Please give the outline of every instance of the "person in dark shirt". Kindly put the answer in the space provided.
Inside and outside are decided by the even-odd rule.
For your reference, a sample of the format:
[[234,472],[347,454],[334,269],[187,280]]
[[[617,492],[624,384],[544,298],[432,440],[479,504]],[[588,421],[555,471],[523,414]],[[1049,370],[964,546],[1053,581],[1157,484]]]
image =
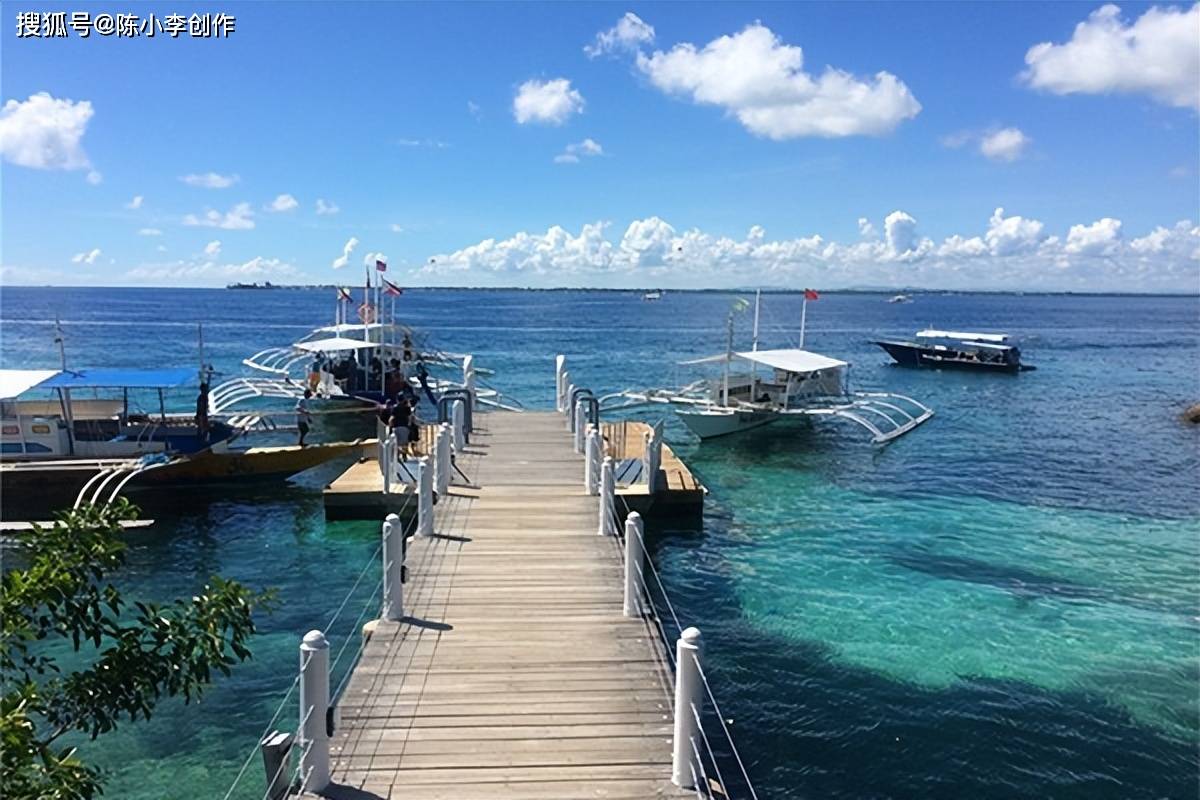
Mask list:
[[209,436],[209,420],[208,416],[209,408],[209,386],[207,382],[201,382],[199,388],[199,392],[196,403],[196,411],[195,420],[197,431],[197,436],[203,444],[207,444]]

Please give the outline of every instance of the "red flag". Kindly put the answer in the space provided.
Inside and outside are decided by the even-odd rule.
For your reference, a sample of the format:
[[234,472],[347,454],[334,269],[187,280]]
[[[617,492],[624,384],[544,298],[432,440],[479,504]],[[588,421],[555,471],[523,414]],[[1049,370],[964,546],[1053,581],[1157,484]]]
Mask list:
[[384,285],[384,293],[391,296],[397,296],[402,295],[403,289],[389,281],[385,278],[381,278]]
[[385,272],[387,270],[387,266],[386,262],[378,259],[377,258],[375,264],[377,271],[381,272]]
[[806,288],[804,291],[804,298],[807,300],[812,300],[814,301],[819,300],[819,293],[815,290]]

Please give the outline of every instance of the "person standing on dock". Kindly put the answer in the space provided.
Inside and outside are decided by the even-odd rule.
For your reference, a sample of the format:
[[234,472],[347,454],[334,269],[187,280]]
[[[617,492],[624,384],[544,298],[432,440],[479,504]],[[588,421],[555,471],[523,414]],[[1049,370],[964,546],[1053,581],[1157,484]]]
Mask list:
[[304,448],[306,435],[309,433],[312,420],[312,416],[308,407],[308,401],[312,396],[312,391],[307,388],[304,392],[303,397],[298,400],[295,407],[297,427],[299,432],[299,446]]

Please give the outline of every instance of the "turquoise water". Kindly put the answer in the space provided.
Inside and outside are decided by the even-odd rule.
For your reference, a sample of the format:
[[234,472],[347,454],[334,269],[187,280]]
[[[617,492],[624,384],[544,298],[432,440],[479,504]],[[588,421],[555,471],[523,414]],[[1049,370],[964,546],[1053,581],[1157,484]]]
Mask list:
[[[1200,776],[1200,524],[1198,432],[1177,422],[1178,411],[1200,398],[1200,328],[1196,298],[921,296],[910,305],[889,305],[873,295],[825,295],[809,308],[809,348],[852,361],[855,387],[909,393],[937,409],[932,422],[882,450],[841,425],[775,426],[698,446],[672,418],[667,433],[711,490],[702,530],[654,530],[654,554],[681,618],[702,628],[722,704],[762,797],[1194,797]],[[86,756],[111,768],[109,796],[193,798],[221,796],[275,709],[294,672],[300,634],[326,624],[378,546],[376,524],[324,522],[318,490],[333,467],[281,487],[178,492],[146,502],[157,527],[131,536],[131,564],[118,578],[129,594],[162,597],[189,593],[212,572],[279,589],[282,606],[263,620],[254,658],[197,705],[165,704],[156,717],[84,745]],[[405,294],[411,320],[447,349],[473,353],[499,372],[495,383],[535,407],[550,405],[554,352],[568,353],[573,373],[598,391],[668,383],[676,360],[717,350],[731,295],[673,293],[655,305],[618,293],[467,292],[446,290]],[[55,365],[49,319],[62,314],[72,364],[194,364],[196,322],[202,319],[210,356],[229,374],[251,351],[287,342],[332,315],[330,292],[172,290],[5,289],[0,302],[4,367]],[[928,325],[1018,332],[1035,371],[1013,377],[892,369],[871,338],[903,335]],[[769,296],[765,345],[786,346],[799,313],[797,298]],[[335,654],[376,588],[370,567],[333,629]],[[261,796],[262,770],[256,756],[235,797]]]

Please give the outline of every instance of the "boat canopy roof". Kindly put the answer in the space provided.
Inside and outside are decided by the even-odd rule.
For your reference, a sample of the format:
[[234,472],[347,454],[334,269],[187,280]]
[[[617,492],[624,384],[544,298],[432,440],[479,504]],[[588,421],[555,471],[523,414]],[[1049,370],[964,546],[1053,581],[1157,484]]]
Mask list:
[[98,368],[94,369],[64,370],[55,372],[52,377],[37,384],[38,388],[73,389],[114,388],[139,388],[160,389],[173,388],[196,381],[197,370],[193,368],[140,369],[134,368]]
[[[733,358],[754,362],[787,372],[806,373],[832,368],[839,368],[849,366],[846,362],[801,349],[776,349],[738,352],[732,354]],[[689,361],[680,362],[685,365],[712,363],[721,363],[727,360],[727,354],[717,355]]]
[[315,329],[316,332],[332,333],[337,334],[348,332],[380,329],[392,326],[385,323],[343,323],[339,324],[320,327]]
[[0,399],[5,400],[13,399],[57,374],[58,370],[30,370],[6,369],[0,371]]
[[935,329],[925,329],[916,333],[917,338],[936,338],[955,339],[967,341],[989,342],[997,344],[1006,343],[1009,338],[1007,334],[985,333],[953,331],[946,331]]
[[351,350],[376,348],[381,344],[377,342],[371,342],[334,336],[330,338],[299,342],[294,345],[296,348],[310,352],[335,352]]

